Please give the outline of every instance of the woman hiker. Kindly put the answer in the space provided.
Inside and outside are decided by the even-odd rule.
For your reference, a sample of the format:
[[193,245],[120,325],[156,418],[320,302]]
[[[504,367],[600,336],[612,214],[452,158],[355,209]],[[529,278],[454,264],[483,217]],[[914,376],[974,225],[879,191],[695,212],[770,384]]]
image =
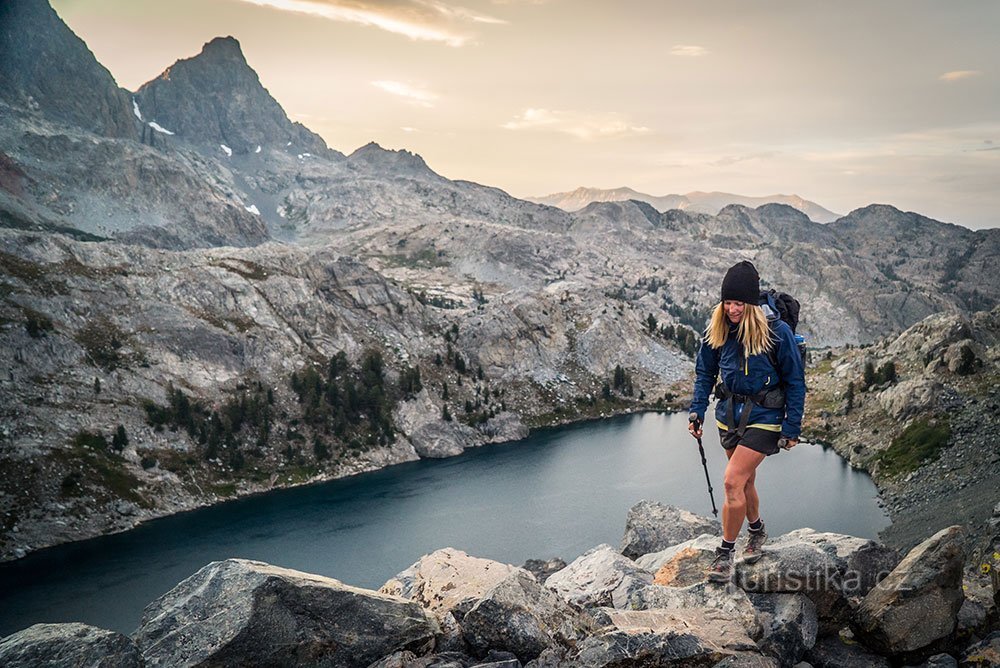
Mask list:
[[[715,390],[717,400],[715,414],[722,444],[728,458],[724,479],[725,497],[722,512],[723,537],[707,576],[712,582],[727,582],[732,578],[735,544],[745,518],[748,522],[749,538],[743,552],[745,561],[751,563],[759,559],[766,535],[754,482],[756,469],[765,457],[796,445],[800,435],[805,393],[803,361],[790,326],[780,318],[773,298],[760,294],[758,273],[750,262],[743,261],[728,269],[722,284],[721,301],[714,310],[697,355],[695,384],[689,419],[689,432],[700,439],[710,393]],[[714,388],[718,375],[722,381]]]

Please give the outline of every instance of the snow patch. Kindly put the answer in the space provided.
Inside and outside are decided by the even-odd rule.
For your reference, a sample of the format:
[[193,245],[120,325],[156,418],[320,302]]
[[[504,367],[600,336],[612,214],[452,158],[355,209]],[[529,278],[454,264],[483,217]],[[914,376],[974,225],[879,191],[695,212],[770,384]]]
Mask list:
[[134,113],[138,120],[142,121],[142,117],[136,100],[134,98],[132,99],[133,105],[133,109]]
[[287,142],[286,146],[291,146],[292,142],[290,141],[288,142]]
[[256,205],[249,205],[251,206],[246,206],[245,209],[249,212],[259,216],[260,212]]
[[312,157],[311,154],[312,153],[301,153],[303,154],[298,154],[297,158],[301,160],[307,157]]
[[148,125],[154,130],[161,133],[169,135],[174,135],[175,133],[164,128],[155,122],[149,122]]
[[277,206],[277,214],[282,218],[286,218],[286,214],[284,208],[279,206],[278,208]]
[[228,157],[232,157],[232,149],[224,144],[220,144],[220,148],[226,153]]
[[259,145],[258,144],[254,152],[259,154],[263,148]]

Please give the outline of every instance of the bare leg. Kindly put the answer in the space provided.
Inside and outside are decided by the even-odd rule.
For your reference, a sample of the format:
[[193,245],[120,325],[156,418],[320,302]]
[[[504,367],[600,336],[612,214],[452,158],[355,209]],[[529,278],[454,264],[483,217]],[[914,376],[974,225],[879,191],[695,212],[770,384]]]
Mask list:
[[764,455],[742,445],[737,445],[733,450],[726,468],[724,481],[725,493],[725,500],[722,514],[723,522],[723,540],[735,542],[747,513],[747,504],[746,487],[757,466],[764,460]]
[[745,487],[746,509],[746,518],[748,523],[752,523],[760,518],[759,503],[759,498],[754,484],[755,480],[756,471],[754,470],[749,479]]

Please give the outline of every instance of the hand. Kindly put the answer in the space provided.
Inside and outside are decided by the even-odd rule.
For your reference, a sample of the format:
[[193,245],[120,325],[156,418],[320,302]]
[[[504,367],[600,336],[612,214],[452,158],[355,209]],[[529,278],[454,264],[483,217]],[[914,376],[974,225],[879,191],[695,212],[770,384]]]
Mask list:
[[784,449],[789,450],[798,444],[799,440],[782,436],[779,440],[779,447]]
[[702,438],[703,434],[702,423],[695,413],[691,413],[689,417],[689,423],[688,427],[689,431],[694,438],[698,439]]

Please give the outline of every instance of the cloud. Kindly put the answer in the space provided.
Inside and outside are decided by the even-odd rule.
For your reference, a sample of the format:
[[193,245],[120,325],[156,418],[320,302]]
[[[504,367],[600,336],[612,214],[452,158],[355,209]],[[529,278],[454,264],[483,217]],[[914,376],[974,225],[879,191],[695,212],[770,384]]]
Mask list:
[[693,45],[674,45],[671,50],[671,55],[687,57],[696,57],[705,55],[709,52],[707,49],[701,46]]
[[240,0],[247,3],[290,12],[305,14],[335,21],[359,24],[378,28],[416,40],[441,42],[454,47],[461,47],[475,37],[469,30],[469,24],[503,24],[507,22],[463,7],[448,4],[439,0]]
[[401,82],[386,80],[380,80],[378,81],[373,81],[372,85],[388,93],[402,97],[414,104],[426,107],[434,107],[433,103],[439,96],[429,91],[411,86],[408,84]]
[[950,81],[955,81],[963,79],[970,78],[980,75],[982,73],[977,70],[959,70],[955,71],[951,71],[944,73],[939,76],[939,80]]
[[500,127],[511,130],[547,130],[567,134],[586,141],[606,138],[630,136],[648,132],[649,128],[633,125],[620,113],[612,112],[591,114],[573,111],[562,111],[537,108],[529,108]]

